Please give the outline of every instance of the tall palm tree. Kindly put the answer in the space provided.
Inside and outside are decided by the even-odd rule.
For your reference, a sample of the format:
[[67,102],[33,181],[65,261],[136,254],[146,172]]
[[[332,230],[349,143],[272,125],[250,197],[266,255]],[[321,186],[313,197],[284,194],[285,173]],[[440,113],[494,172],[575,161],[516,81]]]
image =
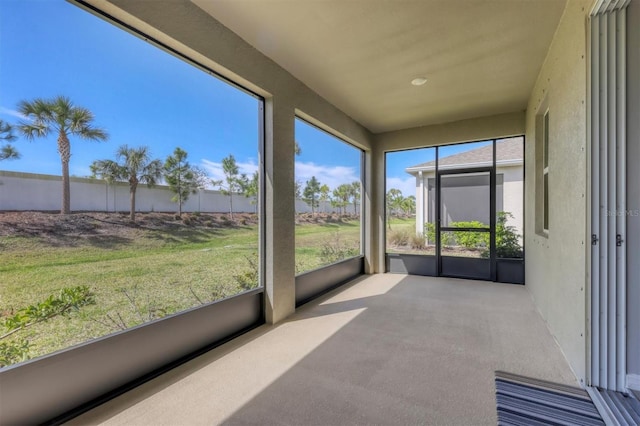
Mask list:
[[30,140],[40,137],[45,137],[52,132],[57,133],[57,144],[62,166],[62,183],[63,189],[61,214],[70,214],[70,204],[69,162],[71,155],[70,135],[76,136],[82,139],[99,141],[107,139],[107,133],[102,129],[93,126],[94,116],[92,112],[87,109],[73,104],[69,98],[62,96],[58,96],[52,99],[37,98],[32,101],[21,101],[18,106],[18,111],[30,121],[22,121],[18,127],[19,131]]
[[163,172],[163,163],[158,159],[151,160],[150,155],[149,148],[146,146],[135,148],[130,148],[126,145],[121,145],[116,153],[116,161],[110,160],[95,160],[90,167],[94,176],[99,176],[109,182],[126,180],[129,182],[130,200],[130,220],[135,223],[135,203],[137,187],[139,183],[145,183],[150,186],[154,186],[161,177]]

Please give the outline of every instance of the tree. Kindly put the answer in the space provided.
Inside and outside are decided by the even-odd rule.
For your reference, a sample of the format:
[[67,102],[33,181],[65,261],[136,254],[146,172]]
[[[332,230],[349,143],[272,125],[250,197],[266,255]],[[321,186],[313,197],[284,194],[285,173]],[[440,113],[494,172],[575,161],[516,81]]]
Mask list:
[[406,216],[410,216],[415,213],[416,203],[416,201],[415,196],[411,195],[401,200],[400,207]]
[[328,185],[324,184],[320,187],[320,195],[319,200],[323,205],[323,212],[326,212],[326,202],[330,201],[330,189]]
[[259,175],[258,171],[255,171],[252,176],[247,182],[246,186],[244,189],[244,193],[245,197],[251,198],[250,203],[255,206],[256,212],[257,214],[257,209],[259,190]]
[[[0,141],[10,142],[17,139],[13,132],[13,127],[8,123],[0,119]],[[2,146],[0,150],[0,161],[4,160],[15,159],[21,158],[19,153],[10,143],[6,143],[8,144]]]
[[395,213],[397,215],[402,205],[404,198],[401,191],[398,189],[392,188],[387,192],[386,199],[386,205],[387,209],[386,216],[387,216],[388,228],[391,229],[391,216]]
[[188,153],[177,146],[171,156],[167,157],[164,166],[164,177],[171,191],[175,194],[171,201],[178,203],[178,215],[181,216],[182,212],[182,206],[188,199],[189,195],[197,193],[198,184],[192,168],[187,160]]
[[69,97],[59,96],[52,99],[37,98],[32,101],[21,101],[18,106],[18,111],[30,121],[19,123],[19,130],[28,140],[33,140],[37,137],[45,137],[52,132],[57,133],[57,145],[62,167],[62,189],[63,187],[61,214],[70,214],[70,197],[69,164],[71,153],[71,144],[68,136],[75,136],[85,140],[103,141],[108,138],[106,131],[93,125],[94,115],[90,110],[73,104]]
[[163,168],[162,162],[158,159],[151,159],[149,149],[147,146],[135,148],[131,148],[126,145],[121,145],[116,152],[116,161],[107,159],[94,161],[90,167],[93,176],[98,176],[110,183],[114,181],[128,181],[129,185],[130,199],[130,220],[135,223],[136,201],[136,191],[139,183],[146,184],[152,188],[162,176]]
[[315,216],[315,209],[319,204],[318,198],[320,193],[321,186],[319,182],[314,175],[310,180],[306,182],[306,185],[303,192],[304,201],[311,206],[312,210],[312,215]]
[[230,217],[233,221],[233,193],[244,194],[244,190],[248,184],[248,180],[245,174],[241,174],[240,175],[236,160],[232,154],[222,160],[222,166],[225,177],[224,181],[220,180],[216,181],[212,181],[213,184],[219,186],[223,194],[229,196],[230,208]]
[[346,213],[346,207],[348,206],[351,195],[352,189],[351,184],[340,184],[333,192],[334,201],[332,201],[332,205],[339,208],[340,214],[343,215]]
[[0,161],[5,160],[15,159],[19,159],[20,155],[18,151],[10,144],[5,144],[0,150]]
[[302,151],[297,141],[294,141],[294,152],[296,156],[297,156],[301,155]]
[[352,200],[354,207],[354,214],[358,216],[358,213],[357,206],[360,200],[361,194],[361,185],[360,181],[354,181],[351,185],[350,196]]
[[200,167],[196,166],[192,166],[191,168],[193,175],[193,179],[198,195],[198,211],[201,211],[201,194],[202,190],[206,189],[207,185],[211,182],[208,174],[205,170]]
[[302,186],[300,181],[299,180],[295,180],[294,185],[294,195],[296,200],[301,198],[302,196]]

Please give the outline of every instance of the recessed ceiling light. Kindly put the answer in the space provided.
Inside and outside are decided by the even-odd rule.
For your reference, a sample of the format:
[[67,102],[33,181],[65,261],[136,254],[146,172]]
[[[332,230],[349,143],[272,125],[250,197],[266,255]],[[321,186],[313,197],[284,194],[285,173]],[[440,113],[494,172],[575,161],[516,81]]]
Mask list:
[[419,86],[424,85],[427,81],[428,80],[424,77],[420,77],[413,79],[411,82],[411,84],[415,86]]

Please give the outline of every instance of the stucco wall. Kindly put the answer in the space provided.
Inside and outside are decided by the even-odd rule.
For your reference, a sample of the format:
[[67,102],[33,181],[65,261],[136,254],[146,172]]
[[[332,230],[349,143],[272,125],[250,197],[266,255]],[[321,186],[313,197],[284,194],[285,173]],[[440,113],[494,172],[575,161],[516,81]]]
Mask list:
[[[498,212],[503,211],[509,212],[514,216],[508,219],[507,224],[516,228],[518,234],[522,234],[523,230],[523,167],[498,167],[496,172],[498,176],[498,184],[496,190],[496,208]],[[451,205],[451,210],[458,212],[460,218],[450,217],[444,220],[458,221],[475,220],[482,217],[488,217],[488,194],[473,188],[464,188],[455,206]],[[425,222],[431,222],[435,219],[431,217],[433,213],[435,192],[429,193],[429,181],[435,179],[435,172],[422,174],[423,185],[420,184],[420,177],[416,174],[416,233],[424,232],[423,227]],[[477,212],[478,207],[483,207],[483,211]],[[426,210],[423,214],[422,209]]]
[[529,100],[526,116],[525,176],[535,177],[535,123],[537,114],[545,114],[543,109],[549,108],[549,236],[536,234],[535,219],[543,211],[535,211],[536,179],[530,178],[525,181],[525,202],[527,213],[525,220],[526,286],[578,378],[584,383],[586,371],[586,250],[585,246],[587,211],[586,196],[587,183],[586,114],[587,76],[586,31],[590,0],[569,0]]
[[636,375],[636,388],[640,391],[640,263],[638,259],[640,255],[640,122],[640,77],[640,1],[634,0],[629,6],[627,12],[627,62],[628,66],[627,75],[627,142],[627,208],[630,213],[627,217],[627,280],[628,284],[627,303],[628,314],[627,321],[627,333],[628,337],[627,348],[627,373]]

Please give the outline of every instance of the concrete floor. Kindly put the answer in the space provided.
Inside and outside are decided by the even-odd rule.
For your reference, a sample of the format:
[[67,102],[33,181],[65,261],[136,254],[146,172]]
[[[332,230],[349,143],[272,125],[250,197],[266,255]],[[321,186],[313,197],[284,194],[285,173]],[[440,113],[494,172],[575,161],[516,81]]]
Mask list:
[[495,425],[494,370],[500,370],[577,386],[574,375],[523,286],[473,281],[385,274],[365,277],[299,309],[290,319],[276,326],[263,326],[109,402],[73,420],[70,424],[153,425],[225,424],[296,425],[401,424]]

